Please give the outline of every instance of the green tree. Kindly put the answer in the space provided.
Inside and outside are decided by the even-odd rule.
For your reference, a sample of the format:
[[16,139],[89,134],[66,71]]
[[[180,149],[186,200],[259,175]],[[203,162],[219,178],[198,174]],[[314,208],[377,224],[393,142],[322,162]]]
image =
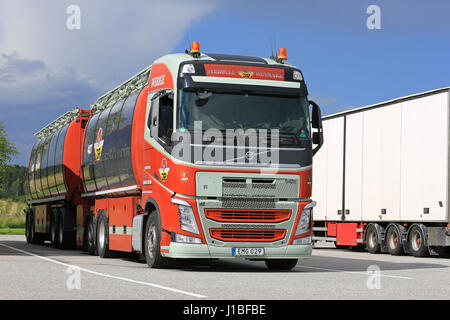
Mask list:
[[7,163],[13,159],[18,153],[17,149],[15,147],[8,139],[3,123],[0,120],[0,176],[1,178],[3,174],[7,167]]

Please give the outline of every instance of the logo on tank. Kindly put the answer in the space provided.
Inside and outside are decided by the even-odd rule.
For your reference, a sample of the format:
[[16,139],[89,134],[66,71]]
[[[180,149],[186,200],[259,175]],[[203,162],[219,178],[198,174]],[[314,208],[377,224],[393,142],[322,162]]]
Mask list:
[[96,161],[101,161],[102,149],[104,141],[102,135],[102,129],[101,127],[98,131],[96,141],[94,144],[95,156]]
[[254,72],[248,71],[239,71],[238,74],[243,78],[252,78],[254,74]]
[[165,158],[163,158],[161,162],[161,164],[159,170],[159,175],[162,182],[165,182],[167,179],[170,168],[167,165],[167,159]]

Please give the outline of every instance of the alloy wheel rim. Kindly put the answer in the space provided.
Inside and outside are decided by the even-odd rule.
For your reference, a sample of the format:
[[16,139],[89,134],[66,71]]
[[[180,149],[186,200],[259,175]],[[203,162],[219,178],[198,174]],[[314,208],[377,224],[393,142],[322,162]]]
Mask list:
[[98,229],[99,235],[99,243],[101,248],[103,248],[105,243],[105,227],[103,219],[100,224],[99,231]]
[[372,230],[369,234],[369,244],[371,248],[375,248],[376,247],[377,239],[376,232]]
[[415,251],[416,251],[420,250],[422,241],[421,236],[419,231],[414,231],[411,237],[411,244],[414,250]]
[[156,235],[156,227],[153,223],[149,228],[147,236],[148,241],[147,242],[147,250],[150,257],[153,258],[155,254]]
[[394,231],[390,233],[388,241],[390,249],[396,249],[398,245],[398,236],[397,231],[394,230]]

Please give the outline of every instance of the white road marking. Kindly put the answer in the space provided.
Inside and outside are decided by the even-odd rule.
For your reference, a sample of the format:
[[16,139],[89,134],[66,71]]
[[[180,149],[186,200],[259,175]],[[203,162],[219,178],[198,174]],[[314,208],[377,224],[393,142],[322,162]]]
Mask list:
[[127,278],[110,275],[94,271],[73,265],[68,264],[55,260],[45,257],[29,252],[7,245],[0,243],[0,245],[13,250],[33,256],[37,258],[51,262],[68,267],[75,268],[85,272],[104,277],[109,278],[125,281],[137,284],[148,286],[157,288],[182,294],[192,296],[198,298],[207,298],[207,296],[202,295],[181,290],[160,285],[152,283],[135,280]]
[[[305,268],[321,270],[327,271],[338,272],[346,273],[351,274],[357,274],[361,275],[368,276],[368,273],[362,272],[347,271],[334,269],[323,268],[319,267],[315,267],[299,265],[297,268]],[[381,277],[395,278],[409,280],[415,280],[414,278],[398,276],[388,275],[384,274],[380,274]]]

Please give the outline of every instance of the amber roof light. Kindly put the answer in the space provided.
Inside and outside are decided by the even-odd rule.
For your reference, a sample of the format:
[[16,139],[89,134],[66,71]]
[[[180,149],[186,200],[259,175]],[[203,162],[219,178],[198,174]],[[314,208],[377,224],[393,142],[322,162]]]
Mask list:
[[280,48],[278,54],[277,62],[281,63],[284,61],[282,60],[287,60],[287,53],[286,48]]

